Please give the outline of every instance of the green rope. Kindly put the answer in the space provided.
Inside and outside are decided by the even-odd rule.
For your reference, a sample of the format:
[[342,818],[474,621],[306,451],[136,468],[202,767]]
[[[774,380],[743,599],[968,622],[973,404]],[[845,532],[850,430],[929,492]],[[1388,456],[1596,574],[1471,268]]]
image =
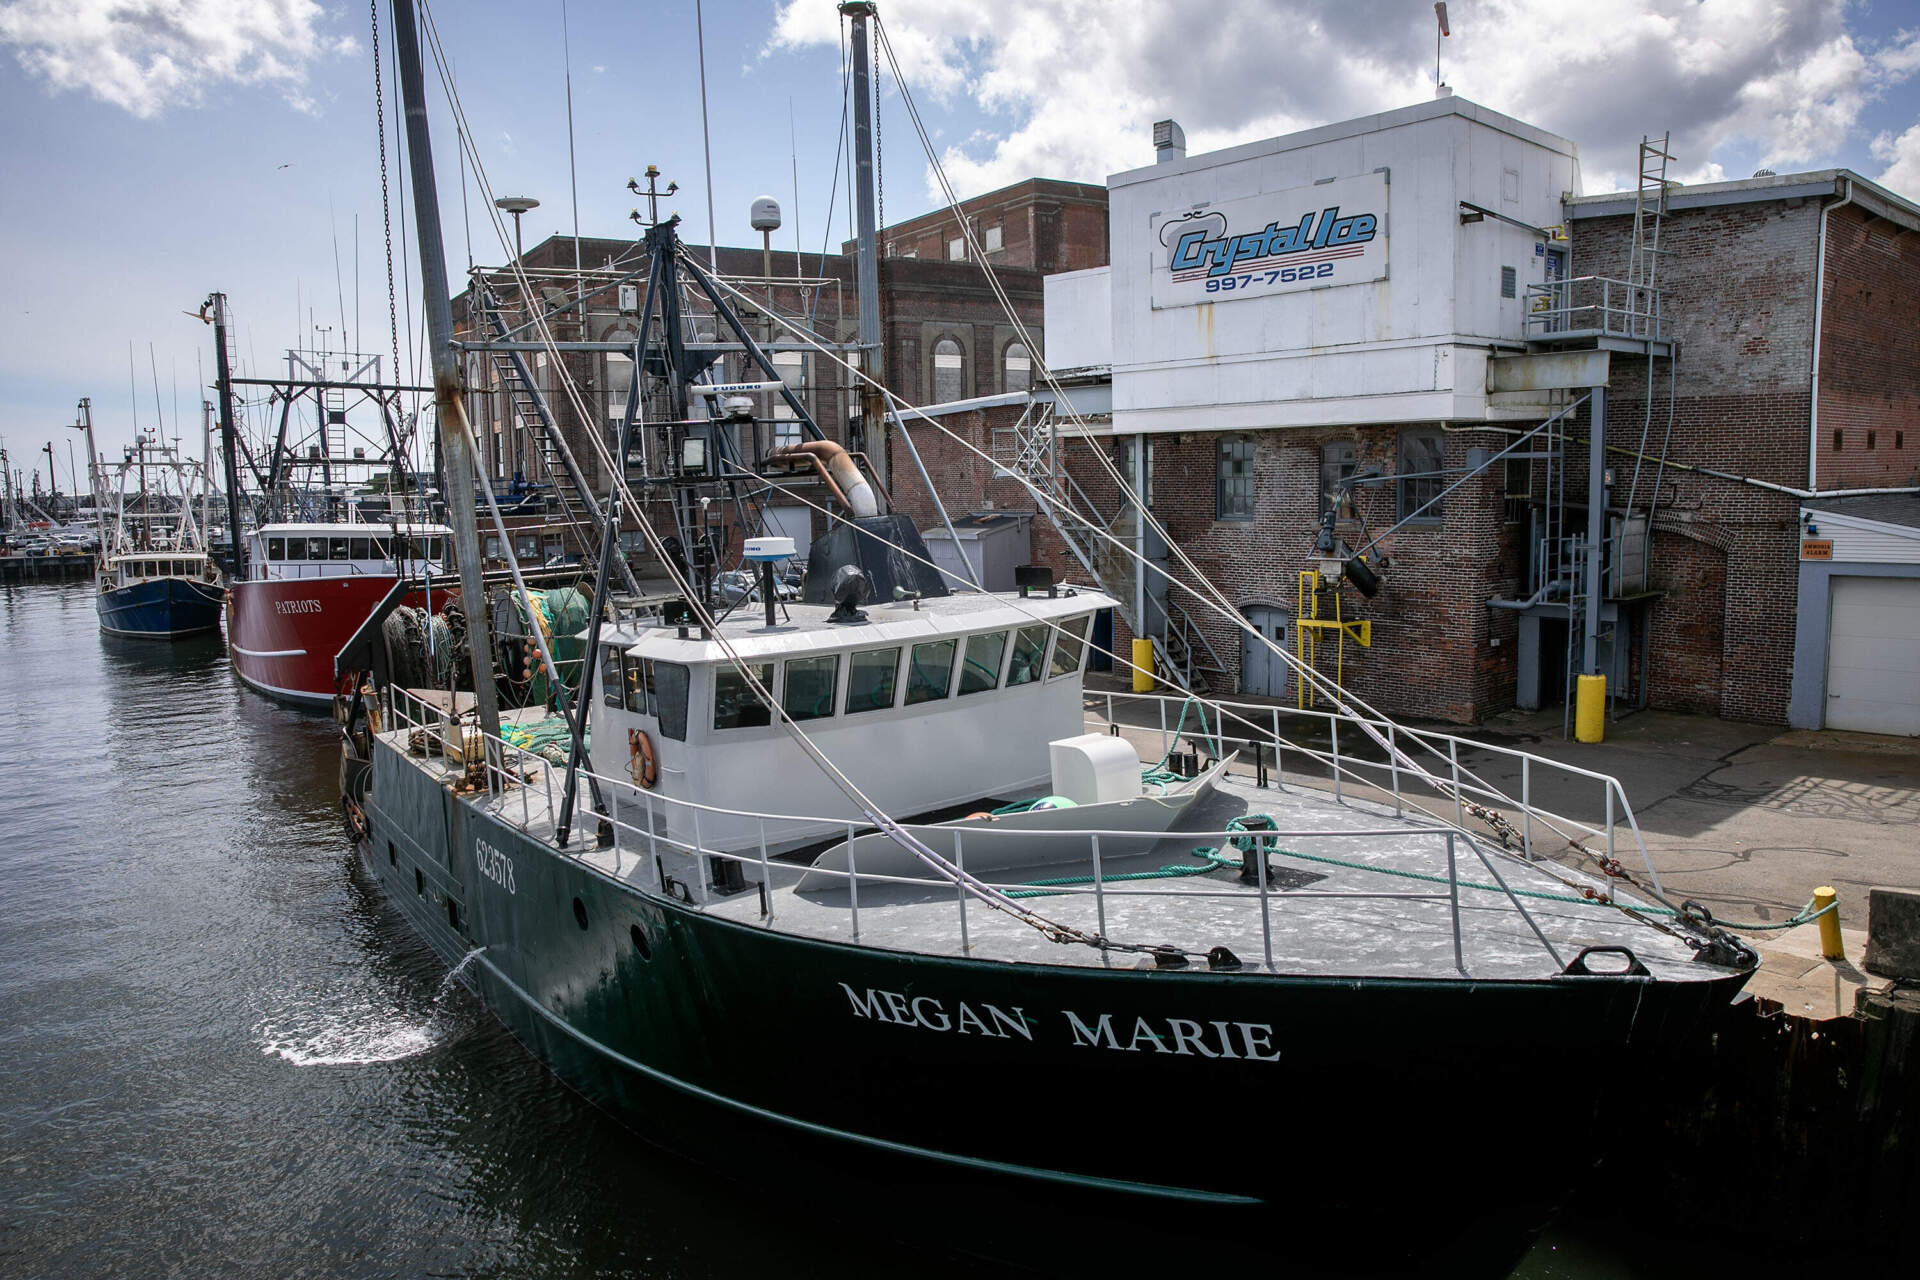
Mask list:
[[1184,727],[1190,707],[1198,710],[1201,736],[1209,738],[1213,736],[1207,725],[1205,704],[1193,695],[1189,695],[1183,703],[1178,721],[1168,741],[1167,749],[1159,761],[1149,769],[1143,772],[1143,779],[1149,774],[1158,774],[1163,772],[1174,751]]

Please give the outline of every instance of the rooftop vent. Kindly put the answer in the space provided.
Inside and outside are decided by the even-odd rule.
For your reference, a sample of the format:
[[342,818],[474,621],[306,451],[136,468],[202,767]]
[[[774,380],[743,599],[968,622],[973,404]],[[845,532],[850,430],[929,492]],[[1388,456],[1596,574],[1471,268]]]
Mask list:
[[1156,150],[1156,163],[1165,163],[1186,158],[1186,143],[1183,130],[1173,119],[1157,121],[1153,126],[1153,139]]
[[1760,168],[1754,172],[1753,177],[1758,178],[1777,176],[1775,171],[1769,168]]

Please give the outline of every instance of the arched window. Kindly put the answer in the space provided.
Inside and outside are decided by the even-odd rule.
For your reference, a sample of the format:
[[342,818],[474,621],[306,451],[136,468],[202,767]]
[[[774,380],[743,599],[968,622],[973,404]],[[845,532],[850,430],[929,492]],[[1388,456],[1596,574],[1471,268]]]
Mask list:
[[1031,383],[1032,360],[1027,348],[1018,342],[1007,347],[1003,362],[1004,391],[1009,392],[1023,392],[1029,390]]
[[944,403],[965,398],[965,385],[962,347],[953,338],[940,338],[932,347],[933,376],[932,381],[932,403]]

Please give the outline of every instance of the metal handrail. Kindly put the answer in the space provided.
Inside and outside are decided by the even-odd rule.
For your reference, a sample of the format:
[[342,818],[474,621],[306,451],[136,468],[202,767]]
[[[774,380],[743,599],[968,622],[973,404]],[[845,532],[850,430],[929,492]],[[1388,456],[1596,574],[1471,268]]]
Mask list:
[[[1460,888],[1456,842],[1463,838],[1550,957],[1563,968],[1562,957],[1470,832],[1452,825],[1323,830],[1180,832],[1181,837],[1223,845],[1238,837],[1261,841],[1258,891],[1186,888],[1175,890],[1110,887],[1101,866],[1100,838],[1140,840],[1142,832],[1117,829],[1039,831],[904,824],[902,829],[918,835],[954,835],[959,858],[961,840],[1001,839],[1086,841],[1094,873],[1087,885],[1047,886],[1065,896],[1094,896],[1104,926],[1107,897],[1164,897],[1175,893],[1259,902],[1265,960],[1272,967],[1270,901],[1277,897],[1380,899],[1448,902],[1456,967],[1467,976],[1459,912]],[[655,889],[664,894],[672,892],[661,851],[694,859],[713,858],[762,868],[764,883],[768,878],[767,823],[819,823],[845,827],[848,834],[848,867],[844,870],[815,866],[802,869],[805,874],[846,881],[854,937],[858,937],[858,894],[860,882],[956,890],[965,935],[965,888],[948,879],[858,871],[853,842],[860,834],[857,823],[844,819],[732,809],[638,789],[629,779],[608,777],[584,769],[610,799],[610,812],[603,816],[613,834],[612,852],[617,872],[624,849],[621,833],[644,845],[654,869]],[[1443,845],[1447,864],[1446,891],[1425,893],[1312,890],[1274,890],[1267,884],[1265,844],[1277,841],[1379,839],[1434,839]],[[512,822],[505,793],[516,788],[521,794],[519,830],[541,839],[532,829],[535,818],[553,818],[550,762],[491,735],[485,735],[484,767],[501,799],[498,814]],[[387,691],[394,727],[418,728],[433,735],[444,751],[464,761],[464,745],[455,748],[436,729],[451,717],[400,689]],[[699,836],[701,814],[752,819],[758,828],[757,851],[709,849]],[[692,814],[692,839],[677,838],[662,817],[677,807]],[[526,796],[536,769],[546,785],[547,808],[536,816]],[[646,813],[644,828],[622,815],[621,810],[637,799]],[[1351,870],[1393,875],[1405,869],[1342,863]],[[1567,771],[1612,781],[1604,776],[1569,766]],[[993,885],[988,888],[1015,889],[1031,887],[1020,884]],[[1609,805],[1608,840],[1612,850],[1612,809]],[[767,924],[772,927],[771,903],[767,903]],[[506,767],[511,751],[515,769]],[[576,858],[585,851],[563,851]],[[1452,741],[1448,735],[1426,735]]]
[[[1234,712],[1243,720],[1266,721],[1271,727],[1268,741],[1276,748],[1275,774],[1280,772],[1281,751],[1290,750],[1332,766],[1337,798],[1342,773],[1371,785],[1356,769],[1371,769],[1389,775],[1397,816],[1405,816],[1401,775],[1409,772],[1392,753],[1385,762],[1340,756],[1338,724],[1369,728],[1394,743],[1409,738],[1448,762],[1448,777],[1443,779],[1456,796],[1456,828],[1464,831],[1458,798],[1468,794],[1518,811],[1522,820],[1523,853],[1533,858],[1532,823],[1560,824],[1590,836],[1605,837],[1609,859],[1615,855],[1618,818],[1625,818],[1655,891],[1664,893],[1621,783],[1613,776],[1516,749],[1430,730],[1412,729],[1389,722],[1320,709],[1289,709],[1285,714],[1328,722],[1332,748],[1324,753],[1279,733],[1279,707],[1210,699],[1207,704]],[[1608,814],[1599,827],[1531,803],[1533,773],[1540,767],[1601,784],[1601,802]],[[1161,735],[1162,750],[1173,744],[1166,722],[1166,707],[1186,705],[1186,697],[1105,691],[1105,723]],[[1491,786],[1481,786],[1460,776],[1458,756],[1462,746],[1519,761],[1522,793],[1519,800]],[[1158,703],[1160,711],[1159,725],[1136,725],[1114,718],[1115,702]],[[1208,736],[1217,741],[1254,741],[1240,733],[1228,734],[1217,724]]]
[[[1527,288],[1528,305],[1525,314],[1525,326],[1528,337],[1566,336],[1593,333],[1652,341],[1665,341],[1660,290],[1609,277],[1593,275],[1530,284]],[[1589,297],[1597,288],[1598,302],[1575,302],[1576,293]]]

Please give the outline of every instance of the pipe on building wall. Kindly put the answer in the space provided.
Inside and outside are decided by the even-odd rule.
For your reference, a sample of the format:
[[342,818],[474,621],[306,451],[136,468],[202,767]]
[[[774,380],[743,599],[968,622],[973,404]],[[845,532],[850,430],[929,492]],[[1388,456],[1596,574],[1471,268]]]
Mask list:
[[1816,265],[1812,366],[1810,382],[1810,414],[1808,475],[1807,490],[1817,492],[1817,461],[1819,444],[1818,404],[1824,304],[1824,271],[1828,237],[1828,216],[1833,210],[1854,203],[1853,180],[1847,178],[1845,198],[1822,206],[1819,223]]
[[806,442],[779,450],[770,455],[770,460],[778,460],[784,457],[807,457],[829,479],[835,495],[854,517],[863,518],[879,515],[878,503],[873,489],[850,454],[838,442],[822,440]]

